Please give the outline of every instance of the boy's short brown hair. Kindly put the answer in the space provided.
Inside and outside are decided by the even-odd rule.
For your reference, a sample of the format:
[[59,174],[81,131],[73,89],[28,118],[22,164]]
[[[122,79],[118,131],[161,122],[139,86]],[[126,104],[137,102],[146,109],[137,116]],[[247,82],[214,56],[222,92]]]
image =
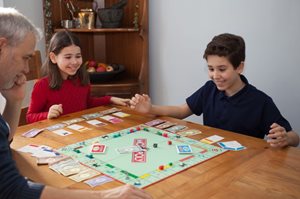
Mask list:
[[233,34],[227,33],[226,33],[215,36],[210,43],[208,43],[207,47],[204,53],[203,58],[207,60],[208,55],[214,55],[226,57],[233,66],[235,69],[239,66],[241,62],[245,61],[245,43],[243,38],[239,36]]

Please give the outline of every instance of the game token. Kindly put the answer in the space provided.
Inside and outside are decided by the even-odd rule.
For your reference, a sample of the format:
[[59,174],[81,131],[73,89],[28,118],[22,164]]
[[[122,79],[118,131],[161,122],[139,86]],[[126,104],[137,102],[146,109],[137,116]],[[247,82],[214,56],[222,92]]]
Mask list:
[[82,152],[78,149],[74,149],[74,150],[76,153],[80,153]]
[[172,145],[172,141],[169,140],[168,143],[168,145]]
[[160,165],[158,169],[160,170],[164,170],[164,166],[162,165]]
[[157,148],[158,146],[157,142],[156,144],[155,142],[153,145],[154,148]]
[[92,154],[88,154],[85,156],[91,159],[93,159],[94,158]]
[[184,167],[185,165],[185,163],[181,162],[180,161],[179,166]]
[[140,186],[142,184],[138,181],[133,183],[135,184],[133,185],[137,186]]
[[129,180],[130,178],[128,174],[128,172],[126,172],[126,180]]

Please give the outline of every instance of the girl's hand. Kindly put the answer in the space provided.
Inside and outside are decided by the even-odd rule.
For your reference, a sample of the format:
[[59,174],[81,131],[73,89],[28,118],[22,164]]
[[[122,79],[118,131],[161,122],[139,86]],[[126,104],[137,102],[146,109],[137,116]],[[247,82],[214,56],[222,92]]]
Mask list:
[[129,106],[129,103],[130,99],[119,98],[117,97],[111,97],[110,101],[111,101],[112,104],[124,106]]
[[62,104],[57,104],[59,105],[52,105],[49,109],[49,111],[47,117],[49,119],[51,119],[59,117],[63,112]]

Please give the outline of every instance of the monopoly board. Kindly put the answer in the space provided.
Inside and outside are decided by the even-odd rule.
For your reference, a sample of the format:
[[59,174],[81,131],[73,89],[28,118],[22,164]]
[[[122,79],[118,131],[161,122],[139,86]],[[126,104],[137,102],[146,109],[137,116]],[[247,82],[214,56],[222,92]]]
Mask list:
[[[219,147],[202,143],[196,140],[185,137],[156,128],[143,125],[139,125],[133,127],[83,141],[58,149],[58,152],[71,157],[88,166],[104,174],[124,183],[133,185],[138,187],[143,188],[173,175],[225,152],[226,150]],[[102,153],[93,153],[91,147],[95,142],[105,146],[105,151]],[[190,147],[190,151],[181,153],[178,150],[178,146],[188,146]],[[139,146],[141,150],[127,152],[121,149],[127,149],[134,146]]]

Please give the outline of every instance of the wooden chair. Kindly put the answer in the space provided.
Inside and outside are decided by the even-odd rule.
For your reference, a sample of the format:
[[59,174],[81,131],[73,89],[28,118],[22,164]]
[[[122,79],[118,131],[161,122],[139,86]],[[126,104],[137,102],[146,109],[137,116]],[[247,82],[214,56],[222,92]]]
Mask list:
[[[27,77],[27,81],[30,81],[39,79],[40,75],[41,66],[42,66],[41,54],[39,50],[36,50],[34,53],[33,57],[30,59],[29,64],[29,73],[25,76]],[[19,122],[19,126],[27,124],[26,123],[26,114],[28,110],[28,105],[24,106],[26,107],[22,107]],[[27,93],[27,95],[30,95],[30,93]]]

